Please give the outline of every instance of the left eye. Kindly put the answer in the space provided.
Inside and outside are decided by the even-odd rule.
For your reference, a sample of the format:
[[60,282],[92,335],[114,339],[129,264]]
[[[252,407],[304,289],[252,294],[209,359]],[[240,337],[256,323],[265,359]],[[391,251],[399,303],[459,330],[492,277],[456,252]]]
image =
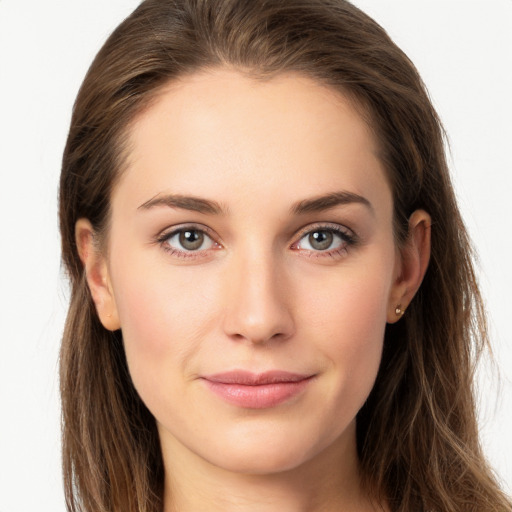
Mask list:
[[300,240],[297,245],[299,249],[302,249],[314,251],[325,251],[339,249],[347,244],[346,236],[345,238],[342,234],[334,230],[326,229],[320,229],[311,231],[303,236]]
[[165,243],[171,248],[180,251],[196,251],[209,249],[215,245],[215,243],[203,230],[185,228],[174,232],[165,238]]

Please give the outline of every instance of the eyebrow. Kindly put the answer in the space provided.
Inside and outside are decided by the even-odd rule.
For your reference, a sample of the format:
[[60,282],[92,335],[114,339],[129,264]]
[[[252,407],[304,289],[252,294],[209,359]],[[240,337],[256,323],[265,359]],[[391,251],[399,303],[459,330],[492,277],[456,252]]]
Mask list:
[[340,191],[300,201],[291,206],[291,212],[294,214],[301,214],[318,212],[330,209],[340,205],[344,205],[356,203],[364,205],[374,214],[374,209],[369,200],[364,197],[354,193],[346,191]]
[[[192,196],[188,196],[177,194],[170,194],[162,195],[158,194],[138,207],[139,210],[148,210],[155,207],[164,206],[172,208],[177,208],[207,214],[218,215],[223,214],[227,211],[216,201]],[[369,200],[357,194],[346,191],[339,191],[308,199],[302,200],[292,205],[290,209],[291,213],[297,215],[324,211],[340,205],[344,205],[356,203],[364,205],[374,214],[373,207]]]
[[160,206],[166,206],[172,208],[176,208],[199,212],[201,213],[218,215],[224,213],[224,210],[218,202],[192,196],[187,196],[176,194],[168,194],[164,195],[157,195],[139,206],[138,209],[147,210]]

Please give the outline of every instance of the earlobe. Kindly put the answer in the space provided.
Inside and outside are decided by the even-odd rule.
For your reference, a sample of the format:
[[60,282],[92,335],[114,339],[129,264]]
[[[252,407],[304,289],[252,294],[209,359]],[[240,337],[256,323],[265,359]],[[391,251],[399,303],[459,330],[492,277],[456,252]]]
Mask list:
[[417,210],[409,217],[409,229],[407,241],[403,247],[398,250],[396,277],[390,295],[387,317],[388,323],[393,323],[397,321],[404,315],[407,308],[420,286],[427,270],[430,257],[431,245],[431,217],[425,210]]
[[95,232],[89,220],[82,218],[77,221],[75,227],[75,238],[78,252],[83,265],[86,278],[96,309],[99,318],[103,326],[108,330],[113,331],[120,328],[120,324],[116,305],[111,283],[106,259],[97,244],[95,238]]

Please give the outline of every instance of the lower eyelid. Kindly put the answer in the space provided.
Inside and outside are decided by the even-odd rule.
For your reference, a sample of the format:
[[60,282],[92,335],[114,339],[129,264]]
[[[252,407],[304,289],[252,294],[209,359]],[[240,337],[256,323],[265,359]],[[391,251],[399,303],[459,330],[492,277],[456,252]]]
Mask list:
[[206,258],[212,257],[212,252],[220,248],[220,245],[215,242],[213,242],[211,246],[205,249],[193,250],[178,249],[168,244],[164,242],[160,242],[160,245],[163,250],[171,256],[178,259],[187,260],[200,260]]
[[342,245],[333,249],[322,251],[316,250],[310,250],[306,249],[297,251],[299,254],[308,259],[316,259],[320,261],[325,261],[338,260],[343,258],[347,256],[352,248],[346,243]]

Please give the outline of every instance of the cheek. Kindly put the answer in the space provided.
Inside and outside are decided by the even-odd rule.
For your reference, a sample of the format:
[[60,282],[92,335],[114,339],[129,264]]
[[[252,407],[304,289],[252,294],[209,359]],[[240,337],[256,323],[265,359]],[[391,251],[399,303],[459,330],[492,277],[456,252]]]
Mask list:
[[136,388],[145,400],[166,383],[175,386],[183,375],[183,369],[193,368],[190,362],[205,336],[210,330],[216,316],[214,309],[216,302],[211,299],[212,292],[204,287],[199,288],[200,276],[201,271],[196,268],[195,278],[191,280],[190,269],[182,269],[163,264],[161,260],[156,262],[143,253],[138,255],[132,250],[128,257],[116,259],[116,266],[111,275],[129,369]]
[[335,277],[331,276],[325,281],[322,293],[310,294],[309,298],[304,300],[301,309],[307,313],[303,321],[309,339],[316,339],[318,347],[327,358],[330,366],[336,370],[332,375],[332,389],[345,390],[343,396],[339,395],[337,399],[347,401],[347,391],[349,400],[353,400],[353,407],[358,410],[366,399],[373,386],[380,363],[387,315],[387,307],[392,279],[392,260],[384,257],[380,263],[341,269]]
[[348,266],[326,275],[316,282],[314,288],[306,283],[303,289],[296,294],[302,298],[300,308],[307,313],[308,322],[316,331],[321,332],[328,328],[338,333],[337,339],[349,343],[355,343],[356,338],[361,343],[367,340],[375,340],[375,333],[382,333],[386,322],[387,304],[391,288],[392,274],[392,264],[383,264]]

